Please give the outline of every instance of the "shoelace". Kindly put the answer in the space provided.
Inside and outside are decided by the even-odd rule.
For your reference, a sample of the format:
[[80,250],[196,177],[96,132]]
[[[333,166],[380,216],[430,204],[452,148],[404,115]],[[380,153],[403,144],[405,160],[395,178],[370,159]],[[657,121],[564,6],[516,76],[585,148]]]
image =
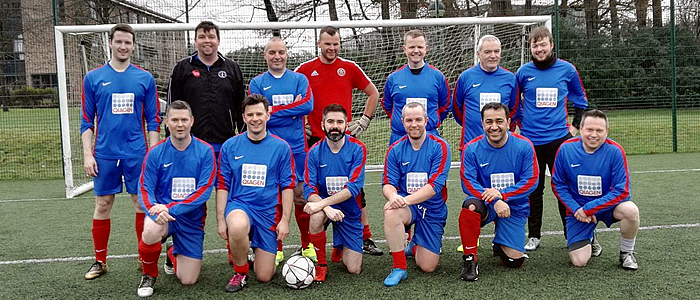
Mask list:
[[245,277],[244,275],[236,274],[230,279],[229,284],[232,285],[239,285],[243,281]]

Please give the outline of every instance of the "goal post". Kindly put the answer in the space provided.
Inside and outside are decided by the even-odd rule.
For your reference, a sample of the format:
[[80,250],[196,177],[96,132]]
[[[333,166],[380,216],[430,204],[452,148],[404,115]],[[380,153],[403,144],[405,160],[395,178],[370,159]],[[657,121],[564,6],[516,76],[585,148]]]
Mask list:
[[[487,17],[309,22],[219,23],[221,44],[218,49],[221,53],[234,60],[241,66],[246,84],[254,77],[267,69],[262,53],[265,44],[274,31],[279,30],[288,47],[289,56],[287,67],[292,70],[301,63],[318,56],[316,44],[318,29],[329,24],[340,29],[342,46],[339,56],[357,63],[377,87],[381,96],[387,76],[407,63],[401,48],[404,33],[411,29],[422,29],[426,34],[428,46],[427,61],[444,73],[452,90],[460,73],[476,63],[476,45],[481,35],[494,34],[502,41],[502,66],[513,71],[530,59],[526,36],[531,29],[540,26],[551,28],[551,16],[521,16],[517,17]],[[71,198],[92,189],[92,181],[84,172],[81,140],[79,134],[82,81],[87,69],[93,69],[105,63],[109,55],[107,33],[114,25],[55,26],[56,59],[59,89],[61,132],[66,197]],[[131,62],[154,74],[160,99],[165,99],[171,70],[179,60],[187,56],[194,47],[186,37],[198,24],[192,23],[152,23],[130,24],[136,32],[136,48]],[[360,138],[368,147],[367,171],[381,170],[389,139],[389,120],[379,104],[368,129]],[[461,129],[449,116],[438,130],[453,148],[452,165],[459,165],[458,145]],[[362,115],[367,97],[360,90],[353,93],[352,116],[358,117]]]

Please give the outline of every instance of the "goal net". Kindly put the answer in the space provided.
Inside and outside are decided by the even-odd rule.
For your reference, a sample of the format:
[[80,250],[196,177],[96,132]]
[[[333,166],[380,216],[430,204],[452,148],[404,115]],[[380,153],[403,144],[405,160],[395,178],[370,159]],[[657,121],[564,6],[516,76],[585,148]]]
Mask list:
[[[289,56],[287,67],[292,70],[302,63],[318,56],[316,42],[319,29],[327,24],[340,28],[341,42],[340,57],[356,62],[376,85],[381,95],[387,75],[406,64],[407,60],[401,49],[404,32],[413,29],[420,29],[426,33],[429,47],[426,58],[429,63],[442,71],[452,89],[459,75],[477,62],[475,50],[479,37],[492,33],[502,41],[502,66],[514,72],[520,65],[529,60],[527,34],[534,28],[541,26],[551,27],[551,16],[523,16],[519,17],[496,17],[346,21],[323,22],[249,23],[232,23],[218,24],[221,31],[219,52],[240,64],[246,84],[255,76],[267,70],[262,52],[267,40],[275,33],[279,33],[287,44]],[[81,140],[79,134],[82,81],[87,71],[104,64],[110,56],[107,33],[113,25],[92,25],[88,26],[56,26],[55,30],[61,121],[61,132],[66,190],[67,197],[72,197],[92,189],[92,181],[84,172]],[[136,48],[131,62],[153,73],[161,100],[166,99],[170,72],[177,61],[194,52],[194,24],[180,23],[150,23],[146,20],[143,24],[131,24],[136,32]],[[380,170],[388,147],[390,130],[389,120],[379,104],[369,128],[360,138],[368,147],[367,171]],[[439,132],[453,148],[451,162],[459,164],[459,144],[461,129],[450,115],[442,124]],[[367,97],[357,89],[353,96],[353,117],[357,118],[363,113]]]

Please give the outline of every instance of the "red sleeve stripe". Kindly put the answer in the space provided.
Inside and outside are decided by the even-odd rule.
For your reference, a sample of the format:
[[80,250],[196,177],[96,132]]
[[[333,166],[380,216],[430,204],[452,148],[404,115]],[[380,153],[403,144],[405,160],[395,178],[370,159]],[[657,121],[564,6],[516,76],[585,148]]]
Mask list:
[[[459,86],[459,80],[458,80],[454,88],[452,98],[455,103],[453,103],[453,108],[454,118],[456,119],[463,120],[463,112],[464,106],[460,109],[456,102],[458,98],[457,97],[458,90]],[[464,105],[464,103],[461,104]]]
[[306,92],[306,96],[301,99],[300,100],[286,105],[282,105],[272,106],[272,110],[271,115],[281,110],[289,109],[297,107],[307,103],[310,101],[312,93],[311,91],[311,87],[310,84],[307,88]]
[[297,182],[296,175],[296,171],[294,157],[293,153],[290,146],[281,138],[271,133],[269,135],[279,140],[284,142],[285,145],[287,145],[287,148],[291,157],[291,181],[289,185],[284,187],[281,187],[281,190],[288,189],[293,189],[296,185],[296,180]]
[[87,112],[85,108],[85,82],[83,82],[82,101],[81,99],[82,104],[82,108],[83,116],[84,119],[91,124],[93,124],[93,120],[91,120],[88,116]]
[[203,143],[208,147],[211,152],[213,162],[212,169],[210,172],[209,178],[206,184],[195,191],[195,192],[185,199],[179,202],[172,202],[167,205],[168,209],[176,205],[183,204],[188,204],[201,197],[204,192],[212,186],[214,179],[216,175],[217,165],[215,159],[215,153],[212,146],[208,144],[197,138],[194,139],[198,142]]
[[562,59],[558,59],[570,64],[574,69],[578,78],[583,92],[584,99],[587,103],[588,102],[587,95],[584,85],[583,85],[581,77],[576,67],[570,62]]
[[447,154],[448,156],[448,147],[445,141],[441,139],[429,134],[428,137],[432,140],[436,142],[440,145],[441,149],[440,165],[439,166],[437,172],[431,175],[430,179],[428,180],[428,184],[429,184],[434,187],[434,183],[437,179],[445,170],[446,163],[448,159]]
[[409,137],[406,135],[395,142],[391,145],[390,146],[387,151],[387,156],[386,154],[384,164],[383,181],[383,185],[387,185],[390,184],[388,176],[387,159],[389,154],[393,148],[395,146],[401,142],[407,139]]
[[624,190],[616,197],[601,205],[589,210],[584,211],[589,215],[596,213],[601,210],[614,206],[618,204],[623,200],[630,196],[630,192],[629,188],[630,186],[630,182],[629,171],[625,152],[621,145],[609,139],[604,142],[611,145],[615,147],[620,151],[623,158],[623,162],[625,170],[625,181]]
[[468,142],[465,146],[464,146],[461,157],[460,162],[462,162],[460,169],[460,176],[461,180],[464,184],[468,191],[475,197],[481,200],[482,196],[482,195],[471,183],[464,175],[465,169],[464,160],[464,156],[466,153],[467,146],[468,146],[473,143],[475,143],[482,139],[485,136],[481,135]]
[[533,156],[533,174],[528,180],[525,185],[514,191],[507,193],[503,195],[506,199],[511,197],[520,195],[526,192],[534,186],[537,181],[539,177],[539,170],[537,158],[535,150],[533,145],[530,140],[520,135],[515,133],[511,133],[511,136],[526,141],[530,146],[532,150]]
[[[567,211],[567,215],[571,215],[575,212],[567,205],[565,201],[562,200],[553,182],[551,182],[552,191],[559,202],[563,204]],[[580,137],[574,137],[574,138],[564,141],[556,152],[555,157],[555,162],[558,155],[564,144],[573,143],[580,141]],[[556,171],[556,169],[554,165],[552,165],[552,169],[551,171],[552,177],[553,177]]]
[[352,174],[349,181],[353,182],[357,180],[361,173],[364,168],[366,162],[367,152],[365,144],[356,138],[350,136],[349,141],[354,144],[358,145],[362,150],[363,156],[361,164],[353,170],[351,174]]
[[[155,100],[156,104],[155,119],[158,124],[160,124],[162,121],[160,114],[161,109],[160,104],[160,102],[158,96],[158,92],[157,87],[156,85],[155,92]],[[157,132],[160,132],[160,126],[158,126]]]
[[148,211],[154,205],[149,197],[148,192],[144,186],[144,176],[145,172],[146,164],[148,157],[155,148],[159,145],[168,140],[164,139],[155,144],[154,146],[147,150],[147,153],[143,160],[141,173],[139,181],[141,188],[140,186],[141,197],[143,200],[144,205]]
[[[222,157],[221,153],[223,149],[220,149],[217,166],[218,166],[217,171],[218,186],[217,189],[225,190],[228,191],[228,189],[227,184],[223,175],[221,171],[221,163],[222,165],[221,158]],[[222,147],[223,148],[223,144]]]
[[[306,158],[305,165],[304,180],[306,184],[314,190],[315,191],[310,194],[317,194],[318,196],[319,192],[317,186],[313,185],[310,183],[309,172],[309,162],[308,164],[309,155],[313,149],[315,149],[320,144],[320,140],[312,146],[307,153]],[[322,138],[321,141],[323,140]],[[317,166],[312,166],[315,167]]]

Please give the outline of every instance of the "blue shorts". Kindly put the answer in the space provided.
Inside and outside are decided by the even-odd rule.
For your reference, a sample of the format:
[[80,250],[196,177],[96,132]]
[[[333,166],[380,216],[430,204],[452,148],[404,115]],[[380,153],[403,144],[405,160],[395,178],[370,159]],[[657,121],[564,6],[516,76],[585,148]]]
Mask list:
[[483,222],[483,226],[494,221],[495,227],[495,236],[493,240],[493,244],[498,244],[517,250],[521,252],[525,252],[526,235],[525,226],[527,221],[528,215],[527,213],[520,213],[511,209],[511,215],[507,218],[502,218],[498,217],[494,209],[495,201],[487,205],[488,213],[487,219]]
[[305,151],[304,153],[294,154],[295,169],[296,167],[295,173],[298,182],[304,181],[304,175],[306,163],[306,158],[307,154]]
[[278,210],[260,211],[255,210],[240,202],[228,202],[226,206],[225,215],[226,217],[232,210],[242,210],[248,217],[250,224],[250,230],[248,233],[251,248],[259,248],[269,253],[276,254],[278,245],[276,229],[276,215]]
[[442,237],[444,233],[444,228],[447,216],[445,211],[444,216],[433,216],[427,213],[427,211],[418,207],[420,205],[409,205],[412,217],[411,224],[415,224],[414,234],[412,238],[412,242],[423,247],[432,252],[439,255],[442,245]]
[[163,240],[167,239],[167,237],[172,236],[173,238],[173,255],[180,254],[192,258],[202,260],[203,256],[203,244],[205,233],[203,229],[203,221],[198,227],[184,222],[178,222],[178,220],[168,223],[168,235]]
[[361,253],[363,252],[363,230],[364,226],[361,222],[359,218],[357,219],[344,218],[342,222],[336,222],[328,220],[326,223],[326,229],[329,224],[333,224],[333,247],[341,249],[346,248]]
[[[578,221],[573,214],[566,216],[565,220],[566,224],[566,230],[567,246],[571,250],[577,250],[570,248],[575,243],[588,240],[589,242],[592,241],[594,233],[597,223],[586,223]],[[614,207],[603,212],[599,212],[595,214],[597,221],[605,223],[608,228],[614,223],[620,221],[613,217]]]
[[130,194],[138,194],[138,183],[141,171],[143,161],[143,157],[139,158],[119,159],[105,159],[95,158],[98,170],[98,177],[93,177],[94,185],[94,195],[99,196],[118,194],[122,192],[122,175],[124,178],[124,182],[126,186],[126,191]]

